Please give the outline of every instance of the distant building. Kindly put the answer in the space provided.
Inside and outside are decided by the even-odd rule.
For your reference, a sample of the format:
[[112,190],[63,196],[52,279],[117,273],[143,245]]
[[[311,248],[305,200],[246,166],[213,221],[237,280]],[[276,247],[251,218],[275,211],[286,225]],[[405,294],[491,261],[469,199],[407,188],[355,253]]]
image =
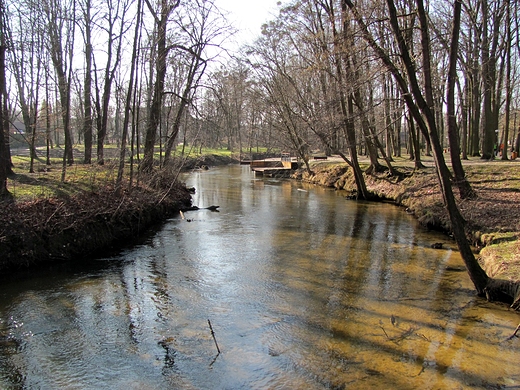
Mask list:
[[[13,149],[24,148],[28,148],[31,137],[31,134],[26,131],[25,125],[21,120],[16,120],[11,123],[9,134],[10,147]],[[37,131],[36,142],[36,146],[40,146],[45,145],[45,130],[40,128]]]

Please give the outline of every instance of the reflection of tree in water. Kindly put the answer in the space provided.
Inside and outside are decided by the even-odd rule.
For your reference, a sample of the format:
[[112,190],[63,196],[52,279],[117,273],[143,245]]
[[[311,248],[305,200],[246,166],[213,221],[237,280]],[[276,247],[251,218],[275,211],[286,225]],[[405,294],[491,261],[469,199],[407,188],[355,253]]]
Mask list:
[[171,368],[174,366],[175,362],[176,352],[174,348],[172,347],[171,343],[175,340],[171,337],[166,339],[165,339],[158,342],[159,345],[163,348],[165,352],[164,359],[164,367],[167,368]]
[[13,362],[12,357],[14,356],[23,348],[21,339],[20,340],[12,334],[11,326],[4,327],[4,321],[0,319],[0,386],[6,379],[8,383],[12,383],[17,385],[21,388],[25,388],[24,381],[25,383],[25,377],[21,371],[22,367],[20,367]]
[[[155,340],[168,330],[169,312],[168,308],[175,307],[169,293],[167,256],[164,250],[166,246],[161,235],[157,235],[153,245],[154,251],[157,255],[142,264],[137,263],[129,264],[121,274],[121,282],[123,286],[127,309],[129,336],[133,343],[143,348],[143,353],[150,346],[146,344],[151,340]],[[169,368],[173,367],[175,360],[175,351],[172,346],[173,337],[167,337],[156,342],[164,351],[164,365]]]

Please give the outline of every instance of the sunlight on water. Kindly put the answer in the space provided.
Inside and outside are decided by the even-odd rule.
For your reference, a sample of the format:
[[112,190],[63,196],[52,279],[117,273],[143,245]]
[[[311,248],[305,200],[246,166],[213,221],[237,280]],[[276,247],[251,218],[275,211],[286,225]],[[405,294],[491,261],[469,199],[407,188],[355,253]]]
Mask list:
[[[439,234],[425,232],[399,208],[390,205],[348,202],[339,192],[292,182],[255,178],[247,167],[233,166],[187,175],[187,184],[198,188],[193,202],[200,207],[220,205],[220,213],[203,210],[185,213],[191,222],[175,217],[140,245],[111,258],[94,260],[75,268],[64,266],[15,280],[5,279],[0,287],[0,388],[10,389],[279,389],[368,388],[423,389],[457,388],[516,388],[520,386],[520,339],[506,340],[520,322],[520,316],[507,308],[477,298],[453,242]],[[432,242],[445,242],[443,250],[431,249]],[[208,319],[214,328],[215,339],[211,336]],[[215,340],[221,350],[218,355]]]

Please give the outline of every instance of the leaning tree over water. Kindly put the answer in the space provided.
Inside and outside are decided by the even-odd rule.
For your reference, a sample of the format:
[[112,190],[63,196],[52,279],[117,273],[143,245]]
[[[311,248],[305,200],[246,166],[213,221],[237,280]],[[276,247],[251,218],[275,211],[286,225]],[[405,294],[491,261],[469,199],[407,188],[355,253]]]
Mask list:
[[[478,293],[492,299],[507,296],[512,300],[515,308],[520,307],[520,287],[514,283],[489,278],[476,259],[467,240],[463,218],[456,203],[452,188],[451,175],[445,162],[439,136],[438,129],[431,99],[430,49],[429,28],[427,15],[424,6],[423,0],[415,0],[416,11],[420,20],[422,68],[422,86],[418,77],[419,71],[413,60],[399,24],[399,16],[393,0],[387,0],[388,22],[399,47],[400,57],[404,64],[405,70],[401,72],[390,57],[373,37],[366,21],[359,9],[351,0],[342,0],[351,10],[359,26],[364,38],[370,45],[376,54],[389,70],[405,95],[407,105],[415,120],[420,124],[422,131],[426,133],[432,145],[440,187],[449,216],[452,231],[471,279]],[[456,38],[457,26],[461,9],[460,0],[454,0],[454,21],[453,36]],[[452,48],[455,52],[457,40],[452,39]]]

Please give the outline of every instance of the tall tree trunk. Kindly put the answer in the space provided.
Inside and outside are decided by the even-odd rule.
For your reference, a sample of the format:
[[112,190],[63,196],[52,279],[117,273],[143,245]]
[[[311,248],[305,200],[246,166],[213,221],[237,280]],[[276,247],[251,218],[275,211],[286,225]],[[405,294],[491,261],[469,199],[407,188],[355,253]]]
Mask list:
[[[36,135],[36,127],[38,112],[38,100],[42,63],[41,55],[38,53],[43,53],[43,39],[37,34],[34,22],[34,13],[30,11],[28,15],[18,13],[19,24],[22,24],[21,19],[27,18],[29,21],[28,31],[20,39],[29,41],[19,49],[21,50],[12,50],[11,54],[12,60],[12,70],[18,93],[18,100],[27,138],[25,138],[29,148],[29,173],[34,173],[34,161],[37,156],[35,147]],[[14,43],[10,29],[5,26],[5,33],[9,35],[9,41]]]
[[411,141],[411,148],[412,148],[411,152],[412,158],[414,162],[415,168],[417,170],[425,168],[425,167],[421,160],[420,145],[420,137],[416,130],[414,120],[410,115],[407,115],[407,120],[409,124],[410,135]]
[[5,67],[5,54],[4,35],[3,37],[4,29],[4,5],[3,0],[0,0],[0,201],[10,196],[10,194],[7,188],[7,179],[10,163],[6,151],[7,144],[5,140],[6,133],[4,123],[7,123],[4,118],[7,113],[4,109],[4,102],[7,98]]
[[46,109],[45,113],[46,125],[45,124],[46,130],[46,165],[49,166],[51,165],[50,154],[50,150],[52,145],[51,128],[51,112],[49,94],[49,89],[46,80],[46,90],[45,88],[46,96]]
[[471,53],[469,77],[470,81],[471,106],[470,135],[470,140],[471,146],[469,154],[473,157],[480,157],[480,142],[481,138],[480,136],[482,101],[481,95],[482,97],[480,82],[482,72],[481,72],[480,68],[478,44],[479,39],[476,31],[470,28],[469,35],[469,40],[471,47],[470,53]]
[[[72,140],[70,126],[70,78],[72,69],[73,47],[73,39],[70,40],[69,53],[69,78],[65,72],[65,63],[64,52],[62,44],[62,26],[57,25],[58,18],[57,13],[64,11],[59,9],[57,4],[50,0],[46,5],[46,9],[50,46],[49,50],[58,81],[58,90],[60,98],[62,122],[65,139],[61,179],[63,183],[65,180],[67,164],[72,165],[74,161],[72,147]],[[69,33],[73,35],[74,27]],[[75,9],[71,12],[74,16]],[[75,27],[75,22],[70,24]]]
[[109,107],[111,98],[112,86],[116,70],[121,58],[121,38],[123,31],[124,22],[121,20],[121,29],[116,50],[114,63],[112,63],[114,55],[113,51],[115,42],[114,35],[115,18],[112,17],[112,10],[111,7],[108,17],[108,32],[107,55],[104,75],[100,119],[98,123],[97,140],[97,163],[100,165],[104,165],[105,161],[104,156],[104,146],[107,134],[109,111]]
[[176,0],[171,6],[167,0],[161,0],[161,11],[160,16],[156,14],[147,1],[149,8],[154,14],[157,30],[157,48],[156,71],[156,77],[151,104],[149,108],[147,125],[145,135],[144,156],[141,165],[142,172],[150,172],[153,167],[154,153],[157,134],[157,130],[161,121],[162,105],[166,72],[167,67],[166,62],[170,48],[166,46],[166,37],[168,17],[174,8],[179,5],[180,0]]
[[[455,109],[455,90],[457,73],[457,61],[461,14],[461,0],[454,0],[454,12],[452,38],[450,48],[447,95],[448,136],[450,153],[454,175],[454,180],[459,190],[460,195],[462,199],[472,199],[477,196],[466,177],[460,156],[460,149],[458,132]],[[428,27],[424,9],[419,10],[421,20],[421,24],[425,24],[422,29],[426,36]],[[429,37],[425,37],[429,42]],[[425,50],[429,50],[427,47]]]
[[457,83],[458,87],[459,95],[459,99],[461,103],[461,121],[462,125],[461,134],[461,156],[462,160],[468,160],[468,132],[469,128],[468,123],[469,117],[468,113],[469,113],[468,107],[469,99],[469,90],[466,77],[466,82],[464,87],[462,87],[460,81]]
[[[446,165],[434,115],[428,104],[429,98],[423,101],[418,88],[414,95],[420,106],[421,111],[426,118],[428,124],[429,138],[431,143],[440,183],[451,224],[451,229],[471,278],[477,291],[480,295],[484,294],[485,289],[488,281],[488,276],[480,266],[473,253],[467,239],[464,225],[465,223],[456,203],[454,195],[452,190],[450,173]],[[427,17],[424,8],[423,0],[416,0],[421,26],[423,53],[423,60],[429,64],[423,64],[424,79],[425,83],[425,95],[428,97],[431,91],[431,74],[429,73],[430,65],[430,50],[428,32]],[[394,34],[399,35],[399,28],[397,22],[397,14],[392,0],[387,0],[389,7]],[[403,56],[409,74],[414,69],[409,56]],[[407,50],[403,45],[402,50]],[[415,72],[412,76],[415,79]],[[454,1],[458,4],[458,0]]]
[[483,20],[482,27],[482,46],[481,50],[482,62],[482,73],[484,93],[483,96],[483,126],[482,159],[490,160],[494,158],[494,146],[496,142],[492,103],[493,89],[493,77],[494,69],[491,63],[489,37],[487,21],[489,16],[489,5],[487,1],[482,1],[482,16]]
[[[36,148],[37,123],[38,109],[38,91],[36,91],[36,97],[34,103],[33,110],[32,108],[33,113],[31,122],[32,124],[31,129],[30,152],[30,165],[29,172],[34,174],[34,161],[37,157]],[[37,84],[39,86],[39,79]]]
[[86,0],[84,13],[85,25],[85,66],[84,89],[84,121],[83,125],[84,143],[84,163],[89,165],[92,161],[93,126],[92,111],[92,54],[91,31],[91,0]]
[[[361,92],[360,84],[356,82],[353,88],[353,100],[357,106],[360,117],[361,127],[371,165],[366,172],[368,174],[383,171],[383,166],[379,163],[376,143],[378,141],[377,137],[372,137],[372,134],[370,130],[371,126]],[[347,73],[351,74],[355,80],[360,80],[360,75],[358,71],[357,60],[355,56],[353,45],[351,39],[345,36],[345,39],[349,39],[348,45],[348,49],[351,53],[352,66],[349,61],[345,64]],[[390,171],[391,175],[395,175],[395,172],[391,164],[387,154],[383,151],[383,155]]]
[[137,17],[135,29],[130,72],[128,86],[124,110],[124,115],[122,133],[118,172],[116,182],[116,192],[119,196],[122,190],[122,186],[126,154],[126,146],[128,134],[129,122],[131,114],[131,109],[132,99],[134,95],[133,87],[134,83],[134,76],[137,58],[137,49],[139,38],[139,33],[141,25],[141,13],[142,15],[141,6],[141,0],[138,0],[137,9]]
[[[8,105],[7,98],[8,100],[8,94],[6,88],[5,77],[4,73],[4,91],[2,92],[4,97],[2,100],[2,105],[0,109],[2,112],[2,123],[0,123],[0,128],[3,133],[4,141],[0,146],[2,149],[2,154],[1,163],[3,164],[8,176],[14,174],[11,154],[9,136],[10,138],[10,131],[9,133],[10,123]],[[5,51],[4,52],[4,59],[5,57]],[[5,65],[5,58],[4,63]]]
[[348,55],[345,50],[341,50],[341,43],[348,44],[348,24],[349,22],[346,17],[346,6],[342,3],[341,7],[343,20],[343,34],[341,37],[336,29],[334,9],[328,9],[334,40],[334,45],[336,49],[334,56],[336,71],[339,87],[339,92],[340,108],[342,116],[342,127],[344,131],[347,142],[347,147],[350,153],[351,165],[353,169],[359,199],[364,199],[369,200],[371,196],[366,186],[362,171],[359,165],[356,144],[355,126],[353,116],[354,113],[353,96],[347,96],[344,90],[346,81],[343,72],[343,67],[349,60]]
[[508,160],[508,143],[510,124],[511,94],[512,96],[511,85],[511,42],[512,38],[511,27],[512,22],[511,17],[511,6],[508,0],[506,7],[507,16],[506,17],[506,35],[507,33],[506,42],[506,82],[505,91],[506,95],[505,110],[505,122],[503,138],[502,160]]

